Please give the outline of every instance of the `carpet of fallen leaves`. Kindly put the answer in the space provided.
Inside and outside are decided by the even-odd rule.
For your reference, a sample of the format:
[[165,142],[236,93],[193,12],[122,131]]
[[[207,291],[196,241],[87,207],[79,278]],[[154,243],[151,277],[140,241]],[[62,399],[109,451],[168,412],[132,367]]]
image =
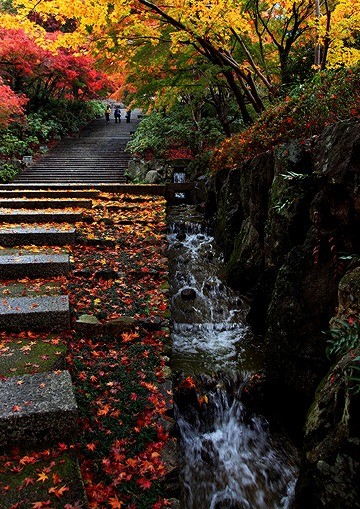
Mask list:
[[[167,288],[165,200],[159,197],[138,198],[129,196],[103,195],[95,201],[92,211],[86,211],[87,219],[76,224],[77,244],[68,247],[71,257],[70,276],[56,278],[70,298],[72,329],[58,334],[48,334],[29,332],[6,334],[2,333],[0,339],[0,355],[12,355],[12,346],[18,344],[22,354],[29,355],[29,362],[22,363],[22,370],[27,373],[41,371],[41,366],[31,354],[39,343],[52,345],[56,357],[60,355],[60,345],[67,347],[66,366],[71,372],[79,410],[79,436],[70,444],[60,443],[48,449],[14,448],[0,456],[0,495],[3,500],[10,500],[4,509],[29,509],[52,508],[79,509],[85,507],[81,497],[76,501],[77,486],[67,467],[69,461],[78,459],[90,509],[159,509],[167,507],[171,504],[163,495],[163,481],[167,471],[163,458],[163,450],[173,439],[169,437],[169,420],[167,413],[171,399],[164,376],[166,370],[164,352],[169,342]],[[91,315],[99,320],[99,325],[79,328],[76,321],[83,315]],[[130,328],[116,328],[116,320],[123,316],[135,319]],[[26,502],[29,489],[35,490],[39,498],[30,504]],[[19,498],[6,498],[15,484]],[[15,364],[9,371],[19,375]],[[42,354],[43,360],[49,360],[45,350]]]

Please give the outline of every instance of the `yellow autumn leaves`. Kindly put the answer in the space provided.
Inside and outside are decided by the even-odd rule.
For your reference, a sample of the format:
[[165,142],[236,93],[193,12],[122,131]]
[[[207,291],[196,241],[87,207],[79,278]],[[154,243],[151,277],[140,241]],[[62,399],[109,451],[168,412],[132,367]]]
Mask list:
[[[247,49],[252,44],[251,55],[255,65],[262,65],[258,53],[262,47],[267,59],[262,66],[275,69],[279,57],[275,49],[279,41],[284,42],[289,35],[286,31],[294,28],[301,33],[296,44],[309,45],[323,44],[326,38],[328,45],[328,67],[351,66],[360,60],[360,51],[354,43],[359,32],[360,20],[360,0],[335,0],[325,11],[324,3],[316,0],[280,0],[276,2],[254,0],[250,3],[243,0],[171,0],[161,2],[146,0],[115,0],[110,3],[106,0],[54,0],[50,1],[13,0],[14,13],[0,10],[0,22],[2,26],[14,27],[19,26],[32,33],[41,44],[55,51],[59,47],[71,47],[74,51],[87,52],[115,61],[120,57],[129,60],[143,42],[158,43],[167,26],[173,53],[183,51],[186,44],[196,45],[205,40],[219,52],[232,54],[235,33],[239,41],[246,41]],[[74,20],[75,30],[50,34],[28,19],[36,12],[44,19],[51,17],[59,21]],[[242,64],[245,69],[250,63],[246,55]],[[207,51],[200,43],[201,52]],[[298,16],[299,24],[293,22]]]

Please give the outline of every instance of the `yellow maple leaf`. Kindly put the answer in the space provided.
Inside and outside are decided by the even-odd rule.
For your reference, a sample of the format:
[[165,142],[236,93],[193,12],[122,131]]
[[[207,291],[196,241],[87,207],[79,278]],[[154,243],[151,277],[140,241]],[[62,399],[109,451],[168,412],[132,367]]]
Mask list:
[[48,478],[48,477],[45,472],[44,473],[43,471],[38,474],[38,480],[37,478],[36,482],[45,482]]

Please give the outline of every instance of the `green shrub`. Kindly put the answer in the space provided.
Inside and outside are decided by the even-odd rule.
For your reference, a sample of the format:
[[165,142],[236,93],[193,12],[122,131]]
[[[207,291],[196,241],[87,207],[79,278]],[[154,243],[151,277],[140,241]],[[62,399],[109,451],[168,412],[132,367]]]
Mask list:
[[353,353],[353,359],[348,372],[350,384],[351,382],[350,388],[356,393],[360,393],[360,356],[355,354],[358,350],[360,346],[360,320],[337,320],[331,329],[328,334],[330,338],[327,342],[327,346],[326,353],[330,359],[334,357],[339,358],[348,353]]
[[133,138],[127,145],[126,150],[133,154],[135,154],[145,157],[153,157],[167,159],[185,156],[192,158],[197,156],[205,151],[209,151],[212,147],[221,141],[224,137],[220,124],[215,118],[209,117],[203,118],[195,124],[190,114],[189,109],[185,106],[177,107],[165,114],[158,112],[154,112],[144,118],[140,123],[135,133]]
[[6,157],[4,158],[20,157],[27,154],[28,145],[26,141],[21,139],[15,134],[8,131],[6,131],[0,134],[0,155]]
[[5,163],[1,165],[0,166],[0,182],[3,183],[8,183],[18,172],[18,170],[10,163]]

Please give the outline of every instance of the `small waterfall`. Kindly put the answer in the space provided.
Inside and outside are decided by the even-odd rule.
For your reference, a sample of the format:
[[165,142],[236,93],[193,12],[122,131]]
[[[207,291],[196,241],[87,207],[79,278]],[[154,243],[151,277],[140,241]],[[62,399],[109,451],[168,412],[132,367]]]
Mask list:
[[[182,171],[174,171],[173,176],[173,182],[176,183],[184,183],[186,180],[186,173]],[[176,194],[175,192],[175,198],[179,200],[184,199],[186,198],[185,193],[181,192],[177,192]]]
[[[176,417],[180,435],[181,463],[181,476],[183,488],[182,509],[290,509],[298,468],[298,453],[285,438],[274,433],[264,417],[252,414],[240,400],[245,381],[262,366],[262,353],[245,321],[247,307],[237,294],[225,285],[219,276],[222,258],[208,230],[203,227],[201,220],[187,207],[179,207],[173,213],[179,220],[173,220],[169,226],[169,260],[172,284],[173,348],[173,368],[175,372],[200,380],[199,387],[201,404],[193,404],[191,398],[177,399]],[[210,387],[201,387],[201,380],[205,377],[211,378],[213,382]],[[219,372],[226,374],[227,383],[223,383],[224,376],[219,378]],[[240,376],[242,383],[235,385]]]
[[208,393],[208,402],[203,404],[194,417],[194,411],[185,409],[177,410],[176,416],[181,436],[183,497],[182,504],[185,509],[226,509],[230,508],[269,509],[289,509],[291,505],[297,471],[296,451],[282,438],[270,433],[268,424],[263,417],[249,413],[236,395],[232,396],[221,386]]

